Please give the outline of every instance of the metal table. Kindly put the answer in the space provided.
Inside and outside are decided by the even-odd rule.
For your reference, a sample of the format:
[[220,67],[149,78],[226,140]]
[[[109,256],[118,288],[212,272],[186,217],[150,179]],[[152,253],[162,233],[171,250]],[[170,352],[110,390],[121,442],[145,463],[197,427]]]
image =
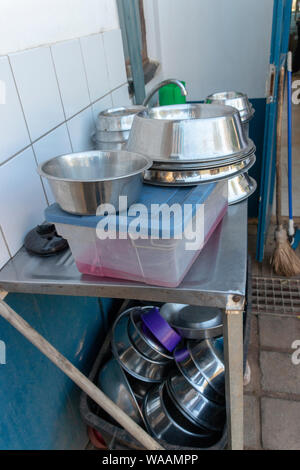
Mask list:
[[226,368],[226,399],[229,446],[233,449],[243,449],[243,315],[246,291],[247,263],[247,201],[229,207],[228,212],[202,252],[178,288],[150,286],[141,283],[110,279],[105,279],[79,274],[70,251],[54,257],[42,258],[28,254],[23,247],[6,265],[0,272],[0,288],[10,292],[17,292],[37,294],[68,295],[117,298],[164,302],[172,302],[219,307],[224,311],[224,349]]

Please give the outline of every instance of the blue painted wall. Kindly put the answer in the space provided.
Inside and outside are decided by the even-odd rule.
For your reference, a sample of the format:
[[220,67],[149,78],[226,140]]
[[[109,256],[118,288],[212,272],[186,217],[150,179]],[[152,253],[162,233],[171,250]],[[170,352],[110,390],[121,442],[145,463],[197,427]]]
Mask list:
[[[6,343],[6,364],[0,366],[0,450],[75,449],[83,449],[88,441],[85,425],[82,421],[79,412],[79,402],[80,390],[58,369],[19,333],[0,317],[0,339]],[[113,303],[110,299],[101,299],[103,309],[100,309],[98,299],[93,298],[15,294],[9,294],[4,300],[84,373],[88,374],[106,333],[107,317]],[[102,318],[104,310],[106,318]]]

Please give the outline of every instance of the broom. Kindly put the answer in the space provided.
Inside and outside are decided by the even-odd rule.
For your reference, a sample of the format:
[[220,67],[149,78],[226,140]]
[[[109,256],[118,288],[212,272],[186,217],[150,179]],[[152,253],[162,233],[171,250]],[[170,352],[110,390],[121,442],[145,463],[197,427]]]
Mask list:
[[284,65],[280,71],[278,90],[278,104],[277,119],[276,142],[276,226],[275,237],[276,245],[271,260],[274,272],[279,275],[286,277],[290,277],[300,274],[300,261],[290,245],[286,229],[283,227],[281,213],[281,147],[282,125],[283,104],[284,92],[285,68]]

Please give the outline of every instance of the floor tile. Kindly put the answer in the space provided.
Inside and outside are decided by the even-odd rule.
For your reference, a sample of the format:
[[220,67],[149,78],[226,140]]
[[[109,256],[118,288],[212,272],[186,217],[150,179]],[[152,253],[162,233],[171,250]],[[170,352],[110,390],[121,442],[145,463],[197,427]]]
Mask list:
[[260,422],[260,418],[259,399],[252,395],[245,395],[244,398],[244,445],[251,448],[256,449],[261,447],[260,440],[261,439],[260,434],[261,430]]
[[[260,351],[260,364],[262,376],[261,384],[264,391],[268,391],[292,394],[300,394],[300,365],[294,365],[292,362],[292,347],[291,350],[291,354],[268,351]],[[299,337],[294,339],[300,339]]]
[[269,398],[262,398],[262,443],[264,449],[275,450],[300,450],[300,402]]
[[259,315],[259,331],[260,343],[262,347],[267,347],[277,349],[285,349],[290,350],[292,342],[296,339],[300,339],[300,318],[267,316]]

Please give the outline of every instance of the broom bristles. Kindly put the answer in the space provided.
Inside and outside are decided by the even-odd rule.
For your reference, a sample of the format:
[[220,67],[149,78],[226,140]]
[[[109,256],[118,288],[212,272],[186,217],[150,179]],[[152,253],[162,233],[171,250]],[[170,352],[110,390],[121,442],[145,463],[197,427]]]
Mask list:
[[286,231],[281,224],[277,229],[275,233],[276,242],[276,246],[273,255],[271,259],[271,263],[273,267],[274,272],[279,275],[286,277],[290,277],[295,276],[300,274],[300,261],[298,257],[290,245],[287,235]]

